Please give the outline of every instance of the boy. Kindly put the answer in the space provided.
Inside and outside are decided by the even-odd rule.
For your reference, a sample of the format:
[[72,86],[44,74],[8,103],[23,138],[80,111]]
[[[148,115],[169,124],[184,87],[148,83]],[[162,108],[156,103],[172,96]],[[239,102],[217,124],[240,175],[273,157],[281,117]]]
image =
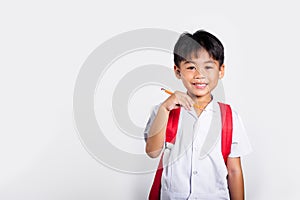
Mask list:
[[[223,199],[241,200],[244,199],[244,187],[242,170],[240,157],[249,153],[251,149],[243,124],[239,116],[236,112],[232,111],[232,134],[231,151],[225,164],[223,159],[221,149],[221,131],[222,127],[221,123],[220,110],[211,93],[218,83],[218,79],[224,78],[224,49],[222,43],[213,35],[203,30],[199,30],[193,34],[185,33],[180,36],[174,48],[174,68],[175,76],[181,80],[187,92],[176,91],[172,94],[163,102],[154,109],[145,129],[146,148],[146,152],[152,159],[157,157],[164,151],[163,162],[163,170],[161,178],[160,199],[208,199],[212,200]],[[176,142],[172,145],[166,145],[165,141],[166,129],[170,111],[181,107],[177,129]]]

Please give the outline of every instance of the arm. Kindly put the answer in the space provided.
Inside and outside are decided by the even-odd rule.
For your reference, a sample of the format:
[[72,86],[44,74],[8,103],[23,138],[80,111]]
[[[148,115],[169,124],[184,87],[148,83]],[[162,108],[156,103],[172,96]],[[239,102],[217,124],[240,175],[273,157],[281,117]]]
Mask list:
[[156,116],[150,128],[149,135],[147,139],[146,146],[146,152],[151,158],[155,158],[158,157],[163,147],[165,135],[167,120],[168,122],[169,112],[162,103],[162,105],[159,108]]
[[162,103],[158,110],[157,114],[150,128],[149,133],[146,144],[146,152],[151,158],[155,158],[158,157],[164,145],[166,127],[167,125],[169,115],[169,111],[171,110],[179,107],[179,105],[184,107],[186,109],[190,109],[193,105],[194,103],[192,99],[186,94],[185,93],[176,91],[175,93],[174,93]]
[[240,159],[240,157],[232,158],[228,157],[227,161],[228,177],[228,184],[230,195],[230,199],[233,200],[244,200],[244,185],[242,169]]

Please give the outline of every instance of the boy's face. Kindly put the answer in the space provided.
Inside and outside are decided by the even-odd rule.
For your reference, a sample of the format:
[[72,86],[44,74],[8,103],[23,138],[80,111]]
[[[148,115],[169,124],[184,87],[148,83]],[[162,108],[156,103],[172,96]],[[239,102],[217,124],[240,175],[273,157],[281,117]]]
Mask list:
[[179,66],[174,65],[174,70],[177,78],[181,79],[188,93],[193,99],[197,99],[201,97],[206,97],[210,98],[212,90],[217,86],[218,82],[224,75],[224,65],[219,66],[219,62],[211,58],[206,50],[202,50],[197,52],[197,57],[192,56],[190,60],[182,61]]

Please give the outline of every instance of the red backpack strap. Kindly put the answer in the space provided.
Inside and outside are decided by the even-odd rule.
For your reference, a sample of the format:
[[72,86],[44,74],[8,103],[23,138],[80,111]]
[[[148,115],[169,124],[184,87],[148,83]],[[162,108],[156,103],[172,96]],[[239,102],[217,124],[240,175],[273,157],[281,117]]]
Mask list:
[[222,103],[218,102],[220,107],[221,112],[222,124],[222,130],[221,145],[222,153],[225,164],[227,163],[227,159],[231,151],[232,137],[233,126],[232,119],[232,112],[231,107],[227,104]]
[[[175,142],[178,126],[179,119],[180,113],[180,108],[176,109],[174,109],[170,111],[167,125],[166,130],[165,142],[172,143],[174,144]],[[157,171],[156,172],[154,179],[149,195],[149,200],[160,200],[161,180],[163,169],[163,156],[164,154],[162,153]]]
[[179,119],[180,113],[180,106],[179,108],[171,110],[169,114],[168,122],[167,124],[166,131],[166,135],[165,142],[171,143],[174,144],[176,139],[176,137],[178,126]]
[[161,181],[161,178],[163,170],[163,153],[162,153],[159,163],[154,179],[149,195],[148,199],[151,200],[159,200],[160,198]]

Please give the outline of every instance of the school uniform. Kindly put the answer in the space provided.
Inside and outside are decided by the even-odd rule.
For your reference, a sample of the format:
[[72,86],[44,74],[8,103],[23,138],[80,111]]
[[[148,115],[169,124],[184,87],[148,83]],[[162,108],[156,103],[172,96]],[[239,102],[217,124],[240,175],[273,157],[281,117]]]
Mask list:
[[[193,107],[191,111],[186,110],[182,108],[180,112],[176,141],[174,145],[166,144],[164,151],[163,163],[164,167],[163,173],[161,179],[161,200],[185,199],[222,200],[229,200],[229,192],[227,182],[227,169],[221,151],[221,131],[222,129],[220,108],[215,100],[212,100],[198,118],[198,117]],[[233,126],[231,152],[228,157],[240,157],[246,155],[252,151],[243,123],[239,115],[232,109],[232,116]],[[153,110],[144,131],[145,139],[147,139],[150,128],[160,105],[157,105]]]

